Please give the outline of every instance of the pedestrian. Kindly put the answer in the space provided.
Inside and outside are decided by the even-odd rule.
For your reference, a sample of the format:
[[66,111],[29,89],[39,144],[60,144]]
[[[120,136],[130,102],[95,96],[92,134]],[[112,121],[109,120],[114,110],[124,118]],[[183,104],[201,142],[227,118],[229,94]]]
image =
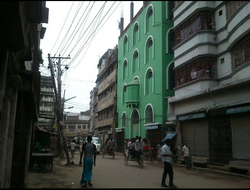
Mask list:
[[136,158],[139,159],[139,157],[142,153],[143,147],[143,141],[141,140],[141,136],[139,136],[135,142],[134,145],[136,153]]
[[70,145],[71,154],[71,158],[74,158],[74,154],[76,145],[73,140]]
[[82,163],[82,159],[83,155],[84,152],[83,167],[82,178],[81,177],[80,183],[82,187],[87,187],[87,185],[91,186],[93,185],[91,182],[92,177],[92,173],[93,165],[96,166],[96,145],[91,142],[92,140],[92,136],[88,136],[87,138],[87,142],[85,142],[82,146],[82,152],[81,150],[79,165],[83,164]]
[[169,176],[169,187],[172,188],[177,188],[173,183],[173,177],[174,175],[172,165],[172,160],[174,156],[175,155],[171,152],[170,148],[171,142],[172,144],[171,139],[166,139],[165,144],[163,145],[161,149],[161,153],[162,163],[164,163],[164,171],[162,176],[161,187],[168,187],[165,182],[167,177],[167,173]]
[[191,169],[192,164],[191,163],[191,158],[190,149],[188,145],[188,144],[187,140],[186,142],[182,149],[182,154],[184,158],[185,163],[187,168],[187,170]]

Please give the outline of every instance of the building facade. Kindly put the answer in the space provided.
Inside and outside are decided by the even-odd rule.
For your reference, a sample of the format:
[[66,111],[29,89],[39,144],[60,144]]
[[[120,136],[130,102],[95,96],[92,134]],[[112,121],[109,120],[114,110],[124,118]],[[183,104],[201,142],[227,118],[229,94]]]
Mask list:
[[70,142],[76,137],[79,139],[84,140],[87,136],[89,133],[89,127],[90,111],[84,111],[86,112],[74,113],[68,113],[64,114],[63,129],[64,135],[67,141]]
[[167,126],[168,116],[167,112],[168,106],[167,97],[174,95],[174,77],[173,69],[174,65],[173,60],[174,56],[173,51],[174,43],[174,39],[172,15],[173,1],[144,1],[143,6],[135,16],[133,16],[133,4],[131,1],[131,20],[127,27],[123,30],[123,18],[121,18],[120,27],[121,32],[119,37],[118,48],[118,68],[117,91],[117,104],[118,120],[117,133],[124,133],[124,138],[133,138],[137,136],[144,138],[148,138],[152,147],[156,148],[157,145],[165,135],[167,131],[175,131],[174,126],[169,121]]
[[[250,30],[249,26],[250,22],[250,5],[249,1],[175,1],[175,5],[173,10],[174,18],[175,47],[174,48],[175,96],[168,98],[169,106],[169,120],[176,120],[177,124],[179,152],[181,155],[181,148],[187,140],[191,148],[192,159],[205,164],[215,164],[229,166],[240,164],[243,165],[249,165],[250,157],[250,150],[248,146],[250,143],[250,129],[249,125],[250,121],[250,93],[249,89],[250,79]],[[242,160],[247,163],[242,164]]]
[[42,62],[42,53],[40,49],[40,40],[43,39],[46,30],[41,23],[48,23],[48,15],[49,11],[45,1],[0,1],[0,17],[2,25],[0,36],[1,41],[0,46],[0,56],[1,62],[0,73],[0,87],[1,91],[0,96],[0,179],[0,188],[25,188],[25,175],[29,167],[30,155],[32,148],[32,143],[35,127],[35,123],[38,119],[39,107],[40,85],[40,76],[39,67]]
[[90,93],[90,104],[89,102],[90,110],[90,120],[89,124],[90,128],[89,131],[92,136],[95,134],[95,122],[97,115],[97,106],[98,98],[97,94],[98,90],[97,92],[97,87],[94,87]]
[[52,81],[52,77],[50,76],[41,76],[40,85],[40,98],[39,115],[38,120],[36,124],[37,125],[45,130],[54,132],[55,130],[56,119],[55,108],[55,102],[54,87]]
[[97,105],[97,113],[95,123],[95,133],[103,142],[110,136],[115,137],[114,130],[115,126],[117,126],[117,113],[116,109],[117,89],[117,66],[118,50],[116,45],[113,49],[108,49],[99,60],[97,67],[98,69],[98,73],[96,81],[97,87],[97,94],[98,98]]

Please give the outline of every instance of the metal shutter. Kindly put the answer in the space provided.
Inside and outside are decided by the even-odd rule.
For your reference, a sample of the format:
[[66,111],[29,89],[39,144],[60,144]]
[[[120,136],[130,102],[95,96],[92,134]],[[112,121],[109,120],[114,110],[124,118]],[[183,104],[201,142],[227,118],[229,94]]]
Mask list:
[[234,156],[235,158],[246,159],[250,159],[250,119],[249,115],[245,114],[243,115],[235,115],[232,117],[233,123],[233,150]]
[[208,124],[207,120],[201,119],[203,120],[195,120],[194,123],[195,125],[194,130],[195,137],[194,135],[195,141],[195,150],[194,150],[196,155],[199,156],[209,156],[209,145],[208,128]]

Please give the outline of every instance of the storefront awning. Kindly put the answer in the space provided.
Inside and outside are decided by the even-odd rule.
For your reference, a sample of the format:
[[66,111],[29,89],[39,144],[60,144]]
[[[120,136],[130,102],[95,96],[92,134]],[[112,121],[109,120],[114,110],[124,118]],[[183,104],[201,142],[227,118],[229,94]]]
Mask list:
[[58,135],[55,133],[53,133],[46,130],[36,125],[36,130],[38,130],[42,132],[48,133],[54,135]]
[[163,142],[167,139],[171,139],[178,133],[176,132],[170,132],[172,133],[169,132],[167,133],[166,134],[166,135],[162,140],[161,142]]

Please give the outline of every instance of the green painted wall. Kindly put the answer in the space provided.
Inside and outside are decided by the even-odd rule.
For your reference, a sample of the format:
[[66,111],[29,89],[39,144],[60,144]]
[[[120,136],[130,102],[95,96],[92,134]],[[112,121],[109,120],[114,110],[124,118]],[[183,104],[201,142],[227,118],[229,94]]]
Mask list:
[[[173,21],[166,19],[166,5],[167,1],[151,1],[137,18],[130,26],[124,35],[120,39],[118,43],[118,68],[117,91],[117,101],[118,123],[118,127],[125,127],[125,138],[131,138],[137,135],[142,136],[142,138],[146,137],[145,122],[145,118],[144,113],[147,105],[149,104],[153,106],[154,119],[154,123],[162,123],[162,127],[165,127],[165,123],[167,120],[167,100],[163,97],[171,96],[174,94],[173,90],[168,90],[166,84],[168,73],[168,65],[172,63],[173,65],[173,59],[174,55],[166,52],[167,35],[169,30],[173,27]],[[139,113],[140,123],[133,126],[131,125],[132,121],[131,118],[133,107],[128,107],[125,102],[129,96],[123,96],[123,86],[132,82],[135,77],[139,78],[139,91],[139,105],[135,108]],[[146,71],[150,68],[152,68],[153,76],[150,80],[154,81],[145,87],[148,94],[144,96],[145,84],[144,86]],[[145,54],[145,45],[149,37],[152,37],[153,41],[153,45],[154,53],[152,51]],[[134,66],[134,72],[132,72],[132,67],[133,53],[137,48],[139,53],[138,52],[139,65]],[[136,34],[136,43],[133,45],[133,39],[134,25],[139,22],[139,40]],[[146,23],[145,15],[151,7],[153,10],[153,14]],[[127,118],[127,122],[126,126],[122,126],[122,115],[125,111]],[[127,43],[128,45],[125,49],[125,54],[124,51],[124,39],[126,36],[128,40]],[[127,72],[124,72],[124,68],[123,64],[126,59],[127,61]],[[144,30],[145,22],[148,29],[145,34]],[[145,65],[145,56],[149,60]],[[151,57],[154,54],[154,58]],[[150,86],[150,89],[146,88]],[[154,88],[152,93],[152,87]],[[152,26],[154,20],[154,25]],[[125,29],[127,26],[124,26]]]

